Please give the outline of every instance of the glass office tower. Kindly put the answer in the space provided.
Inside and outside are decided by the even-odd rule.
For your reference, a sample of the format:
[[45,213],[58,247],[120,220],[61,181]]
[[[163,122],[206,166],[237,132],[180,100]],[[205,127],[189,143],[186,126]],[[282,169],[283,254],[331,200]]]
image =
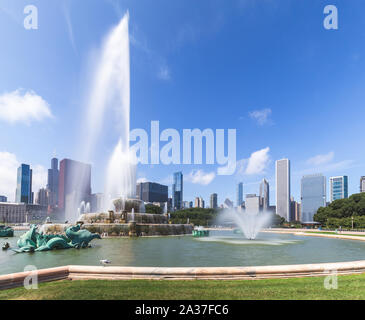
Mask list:
[[241,181],[239,184],[238,182],[237,189],[237,207],[242,205],[243,201],[243,184]]
[[301,222],[313,222],[313,217],[314,215],[320,207],[326,207],[326,178],[321,174],[317,174],[313,175],[307,175],[302,177],[301,184]]
[[173,176],[172,195],[172,202],[173,208],[174,210],[178,210],[182,209],[183,205],[183,176],[182,172],[175,172]]
[[348,176],[339,176],[335,177],[330,177],[330,200],[331,202],[335,200],[341,199],[348,198]]
[[17,184],[15,201],[18,203],[22,203],[31,204],[33,203],[32,188],[32,170],[31,170],[29,165],[25,164],[21,164],[17,171]]

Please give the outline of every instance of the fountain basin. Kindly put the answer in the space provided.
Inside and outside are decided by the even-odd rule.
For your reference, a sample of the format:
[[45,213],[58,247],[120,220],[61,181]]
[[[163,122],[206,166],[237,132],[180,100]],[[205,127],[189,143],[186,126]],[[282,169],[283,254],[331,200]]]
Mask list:
[[193,229],[192,225],[188,224],[141,224],[134,222],[129,223],[102,223],[84,224],[83,228],[93,233],[97,233],[106,235],[109,237],[148,236],[161,236],[180,235],[184,235],[191,234]]

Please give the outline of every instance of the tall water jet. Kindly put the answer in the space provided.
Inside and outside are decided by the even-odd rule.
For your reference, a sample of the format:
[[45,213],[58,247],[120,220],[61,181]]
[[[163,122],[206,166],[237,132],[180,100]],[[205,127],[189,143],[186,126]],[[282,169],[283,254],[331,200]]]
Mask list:
[[127,148],[123,148],[121,139],[115,148],[109,161],[107,169],[104,191],[103,210],[113,210],[114,208],[113,201],[110,199],[120,198],[124,199],[129,198],[134,198],[136,191],[136,167],[133,153]]
[[146,210],[144,201],[142,201],[140,207],[140,211],[138,212],[142,213],[146,213]]
[[135,197],[136,173],[136,163],[134,158],[129,149],[130,113],[130,64],[129,41],[129,31],[128,24],[130,14],[126,13],[117,26],[113,28],[106,38],[103,45],[100,56],[100,60],[93,78],[94,80],[91,87],[91,94],[89,99],[88,108],[86,135],[83,156],[90,159],[103,126],[104,118],[106,111],[112,108],[117,127],[118,136],[116,146],[110,158],[106,171],[106,175],[104,191],[103,210],[112,209],[112,199],[119,197]]

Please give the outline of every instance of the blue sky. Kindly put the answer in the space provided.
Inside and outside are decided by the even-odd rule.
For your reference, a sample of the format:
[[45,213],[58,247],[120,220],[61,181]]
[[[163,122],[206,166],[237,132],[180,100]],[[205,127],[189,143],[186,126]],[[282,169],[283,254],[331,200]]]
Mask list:
[[[365,67],[365,3],[361,0],[342,1],[254,0],[219,1],[215,0],[138,1],[96,0],[81,1],[17,0],[1,0],[0,6],[0,128],[2,135],[0,146],[0,193],[13,197],[15,193],[15,168],[21,162],[30,163],[35,171],[35,189],[45,184],[45,174],[54,153],[60,158],[79,159],[80,136],[85,120],[85,101],[88,95],[88,85],[95,55],[105,37],[128,10],[130,17],[131,85],[131,128],[143,128],[149,131],[151,120],[159,120],[161,129],[237,129],[237,159],[241,165],[233,176],[215,176],[216,165],[139,166],[137,178],[171,184],[173,171],[182,170],[185,177],[184,200],[191,200],[200,195],[208,202],[210,193],[218,192],[220,204],[227,197],[235,201],[236,182],[244,181],[244,193],[259,193],[258,182],[265,177],[269,180],[271,189],[271,203],[275,198],[275,160],[285,157],[291,159],[292,179],[292,193],[297,200],[300,196],[300,179],[303,174],[322,173],[328,177],[335,175],[349,175],[350,193],[358,192],[360,175],[365,175],[365,151],[362,140],[364,135]],[[93,164],[93,192],[102,192],[105,164],[117,140],[115,126],[111,118],[106,131],[98,145],[97,156],[89,161]],[[323,26],[323,8],[329,4],[337,5],[339,17],[339,30],[326,30]],[[38,30],[26,30],[23,25],[24,7],[30,3],[38,7]],[[9,101],[16,103],[17,111],[10,114],[1,110]],[[25,101],[29,107],[25,112],[22,108]],[[33,105],[39,106],[34,110],[28,109]]]

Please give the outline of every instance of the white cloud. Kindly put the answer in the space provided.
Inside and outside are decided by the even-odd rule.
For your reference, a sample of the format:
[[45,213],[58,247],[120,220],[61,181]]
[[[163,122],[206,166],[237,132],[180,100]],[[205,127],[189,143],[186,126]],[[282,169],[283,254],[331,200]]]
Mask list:
[[248,160],[249,159],[242,159],[237,161],[236,162],[236,175],[241,176],[245,175],[245,170],[247,166]]
[[214,179],[216,175],[215,172],[206,173],[202,170],[194,170],[190,172],[186,178],[186,180],[194,184],[207,185],[211,183]]
[[262,149],[255,152],[251,154],[250,158],[248,159],[248,163],[245,172],[248,175],[263,174],[269,163],[270,159],[269,154],[270,148],[268,147],[263,149]]
[[51,118],[52,114],[48,104],[43,98],[32,91],[24,91],[19,89],[12,92],[0,95],[0,120],[8,122],[12,124],[17,122],[21,122],[29,124],[33,121],[41,121],[45,118]]
[[158,76],[159,79],[164,80],[170,80],[170,71],[168,67],[166,66],[162,66],[159,71]]
[[17,181],[17,169],[19,165],[15,155],[11,153],[7,152],[0,152],[0,195],[8,196],[8,201],[14,201],[15,197],[16,185]]
[[140,178],[138,178],[136,182],[139,183],[144,183],[149,181],[145,178],[143,177],[142,177]]
[[269,122],[270,120],[269,118],[272,113],[272,110],[268,108],[265,109],[253,111],[249,113],[249,115],[252,119],[256,120],[258,124],[262,126],[263,125]]
[[331,162],[334,158],[334,152],[332,151],[327,154],[317,155],[307,160],[307,164],[316,166],[325,164]]
[[[15,195],[17,179],[17,170],[20,164],[15,154],[7,152],[0,152],[0,195],[4,195],[8,197],[8,201],[15,201]],[[32,183],[32,189],[35,194],[40,188],[45,187],[47,182],[47,169],[40,165],[30,166],[33,170]]]

